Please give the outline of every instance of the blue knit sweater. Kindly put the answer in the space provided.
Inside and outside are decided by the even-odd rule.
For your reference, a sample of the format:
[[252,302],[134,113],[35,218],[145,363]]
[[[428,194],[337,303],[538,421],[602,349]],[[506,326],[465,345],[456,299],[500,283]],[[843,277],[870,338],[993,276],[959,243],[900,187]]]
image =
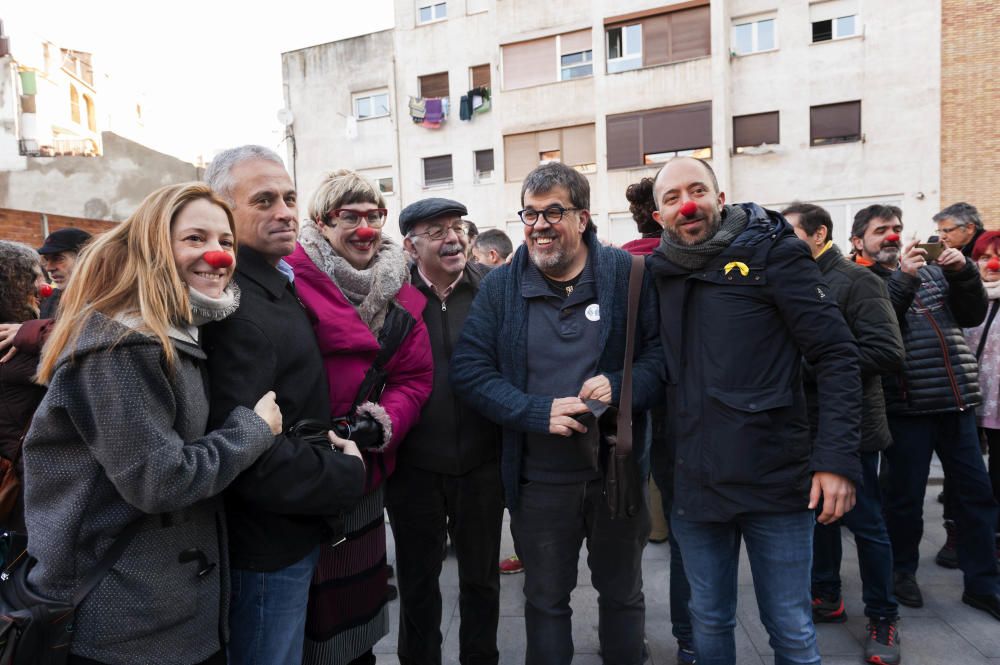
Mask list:
[[[495,269],[483,281],[465,324],[451,362],[451,378],[456,394],[485,416],[503,427],[502,473],[508,508],[516,507],[525,432],[548,433],[552,399],[567,395],[541,395],[526,393],[528,343],[527,334],[527,303],[521,294],[522,277],[530,259],[526,247],[521,246],[509,265]],[[598,371],[609,378],[613,392],[613,404],[619,400],[624,362],[630,255],[623,250],[602,246],[593,232],[583,236],[589,250],[596,279],[601,319],[600,348],[593,351],[599,356]],[[644,411],[665,398],[665,370],[658,329],[658,304],[648,271],[643,283],[636,334],[636,350],[633,362],[633,411]],[[544,353],[546,344],[557,343],[553,340],[531,340],[531,353]]]

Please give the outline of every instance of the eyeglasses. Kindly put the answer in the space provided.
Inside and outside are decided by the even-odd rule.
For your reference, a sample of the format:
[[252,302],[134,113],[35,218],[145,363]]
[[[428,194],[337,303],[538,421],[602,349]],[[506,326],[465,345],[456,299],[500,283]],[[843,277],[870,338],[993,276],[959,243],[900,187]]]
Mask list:
[[449,225],[436,225],[432,226],[427,230],[422,232],[409,234],[411,237],[416,236],[426,236],[432,240],[440,240],[448,236],[449,231],[454,231],[456,235],[463,236],[467,234],[468,228],[465,222],[458,221]]
[[327,217],[331,222],[335,220],[345,228],[350,229],[358,226],[362,219],[366,220],[369,227],[374,228],[380,228],[384,225],[387,215],[387,209],[381,208],[372,209],[367,211],[361,211],[345,208],[339,208],[331,211]]
[[517,212],[521,220],[524,224],[530,227],[536,224],[540,216],[544,218],[547,223],[552,224],[556,224],[560,222],[566,212],[583,210],[580,208],[565,208],[559,205],[552,205],[540,211],[529,208],[523,209]]
[[955,231],[965,227],[959,226],[950,226],[952,227],[938,228],[938,233],[941,235],[947,235]]

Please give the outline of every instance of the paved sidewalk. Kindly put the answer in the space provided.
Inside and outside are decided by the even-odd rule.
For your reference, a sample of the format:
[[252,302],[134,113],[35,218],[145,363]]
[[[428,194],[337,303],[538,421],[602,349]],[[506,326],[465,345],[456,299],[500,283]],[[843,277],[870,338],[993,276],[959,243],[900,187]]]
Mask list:
[[[961,603],[962,583],[961,572],[938,567],[932,559],[946,538],[941,522],[942,507],[936,500],[940,486],[930,485],[925,505],[926,529],[918,578],[924,594],[925,606],[920,609],[901,608],[901,631],[904,665],[1000,665],[1000,622]],[[860,665],[865,624],[855,546],[850,532],[844,528],[844,595],[849,618],[846,624],[818,626],[820,647],[824,665]],[[644,555],[644,583],[647,605],[647,631],[652,665],[674,665],[676,646],[670,632],[668,593],[669,547],[649,544]],[[748,563],[744,555],[740,571],[740,591],[736,637],[738,665],[771,665],[774,661],[765,630],[758,619]],[[519,665],[524,659],[523,575],[501,576],[501,612],[499,639],[502,665]],[[598,654],[596,593],[590,584],[584,558],[579,563],[579,586],[573,594],[575,665],[602,665]],[[442,575],[444,610],[444,665],[458,665],[457,565],[453,555],[448,556]],[[395,655],[398,601],[391,604],[392,632],[375,647],[379,664],[392,665],[399,663]],[[503,556],[513,552],[509,531],[505,523]],[[389,561],[394,561],[393,544],[389,542]]]

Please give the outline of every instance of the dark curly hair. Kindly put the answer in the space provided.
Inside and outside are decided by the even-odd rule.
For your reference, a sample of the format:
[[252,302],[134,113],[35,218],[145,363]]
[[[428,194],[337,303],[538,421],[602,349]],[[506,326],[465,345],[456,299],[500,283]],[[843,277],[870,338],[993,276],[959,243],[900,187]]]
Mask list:
[[627,187],[625,195],[630,204],[630,211],[636,223],[639,232],[643,235],[659,235],[662,231],[661,225],[653,219],[652,214],[657,209],[654,198],[653,189],[655,178],[651,177],[644,177],[639,182],[631,184]]
[[0,240],[0,322],[17,323],[36,318],[38,314],[28,304],[29,296],[35,292],[36,267],[40,268],[40,257],[34,249],[22,243]]

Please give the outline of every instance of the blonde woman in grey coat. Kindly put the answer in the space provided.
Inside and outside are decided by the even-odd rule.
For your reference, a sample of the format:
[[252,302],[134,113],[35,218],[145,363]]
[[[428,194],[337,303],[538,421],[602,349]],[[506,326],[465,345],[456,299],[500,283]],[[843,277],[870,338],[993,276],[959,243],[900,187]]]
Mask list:
[[228,576],[222,505],[215,497],[242,471],[271,446],[282,422],[271,392],[252,410],[237,407],[219,430],[205,434],[208,402],[202,375],[197,323],[224,317],[238,307],[238,292],[228,285],[233,269],[235,239],[232,212],[204,185],[193,183],[162,188],[149,196],[125,223],[95,239],[84,252],[62,298],[61,314],[40,360],[39,380],[49,386],[24,444],[25,512],[31,535],[27,552],[37,560],[27,580],[35,591],[57,600],[68,600],[122,531],[136,521],[139,527],[120,559],[78,608],[69,663],[121,665],[186,665],[223,663]]

